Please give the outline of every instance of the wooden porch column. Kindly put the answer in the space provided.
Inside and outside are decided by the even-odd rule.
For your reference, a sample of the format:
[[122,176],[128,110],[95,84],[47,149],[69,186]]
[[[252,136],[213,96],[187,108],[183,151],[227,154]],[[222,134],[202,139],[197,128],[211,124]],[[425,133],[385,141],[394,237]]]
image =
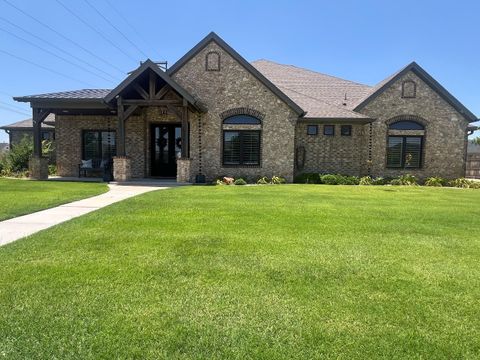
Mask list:
[[122,157],[126,155],[125,148],[125,119],[123,102],[122,97],[119,96],[117,99],[117,111],[118,123],[118,127],[117,132],[118,130],[117,143],[116,145],[117,149],[117,156],[118,156]]
[[181,152],[181,156],[184,160],[185,159],[189,157],[188,148],[189,150],[189,139],[188,118],[188,104],[186,100],[184,99],[183,101],[181,129],[182,145]]
[[51,111],[47,109],[37,108],[32,108],[33,132],[33,155],[36,157],[42,157],[42,148],[41,129],[41,125],[50,112]]

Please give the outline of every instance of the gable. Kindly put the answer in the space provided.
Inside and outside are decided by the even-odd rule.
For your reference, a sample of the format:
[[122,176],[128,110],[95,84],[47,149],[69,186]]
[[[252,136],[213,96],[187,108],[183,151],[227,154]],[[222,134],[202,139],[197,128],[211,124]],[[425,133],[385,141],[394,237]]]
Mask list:
[[[264,76],[253,66],[249,63],[214,32],[213,31],[188,52],[171,67],[168,69],[167,74],[173,77],[182,68],[193,59],[199,55],[199,53],[208,49],[207,53],[205,54],[205,71],[221,71],[221,53],[214,48],[216,47],[234,60],[261,83],[270,91],[293,110],[297,115],[301,116],[304,114],[304,110],[296,103]],[[209,59],[220,61],[217,68],[216,64],[209,63]]]
[[454,109],[469,122],[473,122],[477,121],[477,117],[462,104],[439,83],[421,67],[414,62],[412,62],[400,71],[387,78],[375,86],[369,94],[357,104],[353,111],[359,111],[365,108],[370,103],[385,92],[398,83],[400,79],[414,75],[430,88],[434,92]]

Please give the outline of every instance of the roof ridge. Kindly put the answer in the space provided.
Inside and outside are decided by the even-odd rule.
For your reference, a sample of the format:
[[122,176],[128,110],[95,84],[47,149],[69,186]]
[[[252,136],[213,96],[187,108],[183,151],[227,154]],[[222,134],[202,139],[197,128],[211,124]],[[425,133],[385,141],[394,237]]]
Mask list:
[[[320,103],[322,103],[340,110],[349,114],[353,114],[358,117],[363,117],[367,118],[368,117],[360,113],[355,112],[355,111],[340,107],[336,105],[330,103],[324,100],[319,99],[310,95],[305,94],[296,90],[289,88],[285,86],[280,85],[277,87],[285,89],[309,98],[314,100]],[[307,114],[308,116],[308,111]]]
[[273,64],[282,66],[291,67],[308,72],[325,76],[350,83],[353,84],[366,87],[373,87],[370,85],[364,84],[354,81],[346,79],[336,76],[317,71],[291,64],[286,64],[278,63],[278,62],[267,59],[259,59],[251,62],[253,65],[253,63],[263,61],[273,63]]

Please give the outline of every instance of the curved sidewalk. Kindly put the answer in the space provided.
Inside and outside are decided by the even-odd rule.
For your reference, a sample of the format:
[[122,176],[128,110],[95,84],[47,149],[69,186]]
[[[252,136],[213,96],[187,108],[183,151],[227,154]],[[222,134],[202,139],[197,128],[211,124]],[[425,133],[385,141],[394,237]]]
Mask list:
[[40,231],[77,217],[94,211],[109,205],[150,191],[167,189],[171,186],[134,186],[109,184],[110,191],[100,195],[69,203],[48,209],[6,220],[0,223],[0,246],[10,243]]

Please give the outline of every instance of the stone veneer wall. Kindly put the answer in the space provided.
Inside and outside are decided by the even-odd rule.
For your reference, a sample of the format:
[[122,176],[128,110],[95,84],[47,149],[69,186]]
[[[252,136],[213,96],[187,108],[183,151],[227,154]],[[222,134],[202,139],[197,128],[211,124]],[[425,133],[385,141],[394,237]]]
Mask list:
[[[341,174],[358,176],[362,175],[365,154],[366,142],[365,129],[364,125],[358,124],[353,125],[346,123],[340,124],[324,123],[297,123],[296,132],[296,148],[303,147],[305,150],[305,159],[303,169],[297,169],[298,173],[307,173],[311,172],[320,173],[341,173]],[[335,136],[330,136],[323,135],[323,125],[335,125]],[[352,136],[341,136],[341,125],[352,125]],[[318,125],[318,135],[307,135],[307,125]]]
[[[292,181],[294,172],[294,150],[295,124],[298,117],[290,108],[221,48],[215,42],[211,42],[173,75],[174,79],[194,96],[201,100],[208,107],[208,113],[202,115],[201,121],[202,133],[202,171],[208,181],[222,175],[252,177],[277,175],[286,177],[288,181]],[[226,167],[222,165],[222,121],[220,114],[229,110],[243,107],[249,108],[266,115],[262,121],[261,160],[261,165],[256,167]],[[192,178],[198,173],[199,161],[198,117],[192,114],[190,125],[191,136],[190,153],[192,160]],[[220,56],[220,71],[206,71],[206,55],[210,52],[217,52]]]
[[[371,171],[373,175],[382,176],[396,176],[407,173],[412,174],[420,178],[435,176],[450,178],[462,177],[465,173],[465,166],[467,139],[466,129],[468,124],[467,120],[417,76],[413,72],[409,72],[397,81],[389,88],[366,106],[361,112],[377,120],[372,125]],[[425,120],[425,133],[423,151],[423,166],[419,169],[386,169],[386,152],[388,124],[390,119],[403,115],[415,115]],[[416,82],[416,98],[402,98],[402,84],[406,79]],[[369,125],[365,125],[367,132]]]

